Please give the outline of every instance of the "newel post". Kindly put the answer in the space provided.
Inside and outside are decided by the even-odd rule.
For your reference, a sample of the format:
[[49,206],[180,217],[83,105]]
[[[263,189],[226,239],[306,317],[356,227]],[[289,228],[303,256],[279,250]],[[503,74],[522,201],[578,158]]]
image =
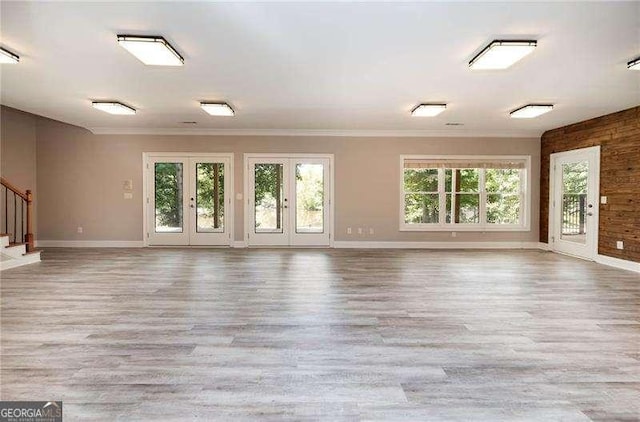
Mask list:
[[32,230],[32,208],[33,196],[31,190],[26,190],[27,201],[26,222],[26,228],[27,234],[26,232],[25,237],[26,249],[28,253],[34,250],[34,238]]

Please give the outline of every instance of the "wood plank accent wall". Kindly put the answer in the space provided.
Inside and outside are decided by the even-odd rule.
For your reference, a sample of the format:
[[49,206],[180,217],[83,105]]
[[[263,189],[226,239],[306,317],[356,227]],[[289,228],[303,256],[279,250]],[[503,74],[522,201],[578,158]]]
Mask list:
[[[548,243],[549,174],[550,156],[553,153],[601,145],[600,194],[608,197],[607,205],[600,204],[599,245],[599,254],[632,261],[640,262],[640,106],[634,108],[548,131],[541,136],[540,242]],[[616,249],[616,240],[624,240],[624,250]]]

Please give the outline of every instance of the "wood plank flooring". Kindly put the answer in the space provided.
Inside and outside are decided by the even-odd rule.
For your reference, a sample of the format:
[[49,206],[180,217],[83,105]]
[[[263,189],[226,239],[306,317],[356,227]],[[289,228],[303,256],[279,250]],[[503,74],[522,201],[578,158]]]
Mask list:
[[1,272],[1,399],[6,400],[63,400],[65,421],[201,420],[456,421],[640,421],[640,275],[549,253],[534,251],[318,250],[126,249],[47,249],[41,263]]

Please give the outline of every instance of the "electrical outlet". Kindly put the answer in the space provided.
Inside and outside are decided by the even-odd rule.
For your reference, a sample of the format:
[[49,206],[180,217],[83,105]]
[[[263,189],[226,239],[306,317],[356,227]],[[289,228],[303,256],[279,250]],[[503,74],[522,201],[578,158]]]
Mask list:
[[369,234],[372,235],[374,234],[374,230],[373,228],[369,228]]
[[457,233],[455,232],[451,232],[451,237],[455,237],[453,238],[457,237]]
[[624,242],[622,241],[617,241],[616,244],[617,249],[622,250],[624,249]]
[[77,233],[78,233],[82,234],[83,232],[83,227],[79,226],[77,228]]
[[352,233],[352,229],[351,227],[347,227],[347,234],[351,235]]
[[607,196],[601,196],[600,201],[601,204],[607,204]]
[[131,199],[133,198],[133,194],[130,192],[124,192],[123,196],[125,200],[126,199]]
[[360,235],[364,234],[363,233],[363,229],[359,227],[357,230],[357,233]]

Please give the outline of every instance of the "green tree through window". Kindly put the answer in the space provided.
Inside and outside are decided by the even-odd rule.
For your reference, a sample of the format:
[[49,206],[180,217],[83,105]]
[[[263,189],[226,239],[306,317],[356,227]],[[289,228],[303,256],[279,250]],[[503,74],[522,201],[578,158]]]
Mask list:
[[155,203],[156,231],[166,231],[171,228],[182,228],[183,214],[182,200],[183,198],[183,167],[182,163],[155,163]]
[[[409,229],[415,224],[418,229],[423,224],[425,229],[431,226],[452,227],[482,228],[486,226],[515,228],[524,226],[523,211],[525,198],[522,183],[525,170],[523,161],[510,161],[490,158],[485,162],[473,158],[451,159],[427,158],[423,160],[412,157],[404,160],[403,177],[403,206],[405,227]],[[580,181],[575,180],[575,189],[580,189]],[[443,208],[444,221],[440,221],[440,213]]]
[[211,228],[216,229],[223,227],[224,213],[224,185],[225,169],[223,163],[197,163],[196,170],[196,181],[198,221],[198,228],[209,229]]

